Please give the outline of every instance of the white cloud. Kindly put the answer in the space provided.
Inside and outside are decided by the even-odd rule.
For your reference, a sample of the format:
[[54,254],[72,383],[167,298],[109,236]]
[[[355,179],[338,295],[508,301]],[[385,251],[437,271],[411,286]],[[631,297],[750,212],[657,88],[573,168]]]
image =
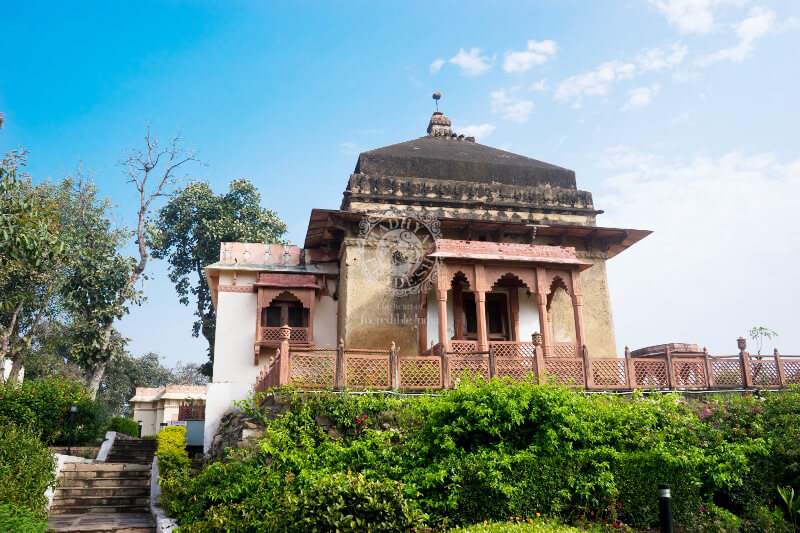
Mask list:
[[673,124],[678,124],[688,122],[688,121],[690,117],[690,113],[688,112],[684,112],[670,119],[670,123]]
[[344,142],[339,145],[340,152],[347,155],[358,155],[359,151],[357,143],[353,142]]
[[671,45],[668,50],[656,48],[643,50],[637,55],[636,62],[639,68],[643,71],[658,71],[675,68],[676,66],[680,65],[687,54],[688,48],[679,42]]
[[562,82],[556,92],[555,98],[560,101],[573,101],[573,107],[581,107],[584,96],[603,96],[608,94],[610,85],[616,81],[632,78],[636,71],[636,65],[616,60],[603,63],[593,70],[577,75],[571,76]]
[[494,125],[486,123],[478,125],[471,125],[455,128],[453,129],[458,133],[474,137],[479,140],[489,136],[496,128]]
[[510,89],[502,89],[494,91],[490,94],[492,114],[500,114],[503,119],[522,123],[526,122],[529,118],[534,108],[534,102],[525,99],[519,95],[520,87],[518,86]]
[[661,85],[656,83],[648,87],[643,87],[632,89],[628,91],[628,99],[624,106],[620,109],[623,111],[627,111],[646,107],[651,101],[653,96],[655,96],[660,91]]
[[529,88],[529,90],[533,91],[537,91],[544,92],[550,89],[549,88],[549,87],[546,79],[542,79],[538,81],[533,83]]
[[467,76],[477,76],[488,72],[491,68],[494,59],[487,56],[482,56],[480,48],[473,48],[467,53],[462,47],[457,54],[448,61],[460,67],[463,74]]
[[556,91],[555,98],[560,101],[571,102],[574,108],[579,108],[583,103],[584,98],[590,96],[607,96],[613,84],[620,81],[634,78],[649,72],[656,72],[674,69],[682,63],[688,52],[688,48],[679,41],[663,49],[655,48],[641,50],[637,55],[634,62],[615,60],[604,62],[591,70],[568,78],[562,82]]
[[765,35],[775,30],[775,13],[762,7],[755,7],[750,10],[747,18],[733,26],[740,41],[736,46],[720,50],[712,54],[699,58],[698,64],[704,66],[722,60],[729,60],[733,62],[740,62],[750,57],[755,49],[755,42]]
[[779,332],[781,348],[796,350],[800,343],[800,330],[795,326],[798,292],[789,279],[775,273],[776,265],[797,265],[800,261],[800,247],[796,247],[796,198],[800,197],[800,158],[785,163],[772,154],[748,155],[736,151],[720,157],[699,156],[686,160],[636,152],[623,148],[609,149],[597,167],[608,176],[601,191],[595,191],[595,205],[605,210],[602,226],[652,229],[654,233],[608,263],[616,333],[621,345],[630,344],[631,348],[666,342],[687,342],[707,344],[712,353],[735,353],[735,339],[751,326],[762,323]]
[[525,72],[535,66],[543,64],[555,57],[557,46],[555,42],[551,40],[538,41],[532,40],[528,40],[526,49],[522,51],[516,51],[510,50],[505,53],[503,67],[506,72]]
[[430,65],[430,72],[434,74],[438,73],[443,65],[444,65],[445,61],[445,60],[440,58],[433,61]]
[[703,34],[712,32],[715,28],[714,15],[714,10],[727,5],[742,6],[749,0],[650,0],[651,4],[655,6],[667,19],[670,25],[676,26],[681,33],[696,33]]

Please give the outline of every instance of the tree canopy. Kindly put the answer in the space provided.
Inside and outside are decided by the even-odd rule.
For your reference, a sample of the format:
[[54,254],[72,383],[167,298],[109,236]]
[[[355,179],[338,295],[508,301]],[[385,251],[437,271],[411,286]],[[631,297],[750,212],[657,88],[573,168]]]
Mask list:
[[245,179],[238,179],[231,182],[227,194],[215,195],[207,182],[194,182],[177,192],[159,212],[150,232],[153,258],[167,259],[169,266],[169,278],[174,283],[182,304],[187,305],[194,299],[196,320],[193,325],[192,334],[198,337],[201,333],[208,343],[209,362],[204,367],[204,372],[210,377],[213,361],[216,318],[206,277],[204,267],[219,260],[220,243],[238,241],[244,242],[281,243],[287,227],[272,210],[260,206],[261,197],[255,186]]

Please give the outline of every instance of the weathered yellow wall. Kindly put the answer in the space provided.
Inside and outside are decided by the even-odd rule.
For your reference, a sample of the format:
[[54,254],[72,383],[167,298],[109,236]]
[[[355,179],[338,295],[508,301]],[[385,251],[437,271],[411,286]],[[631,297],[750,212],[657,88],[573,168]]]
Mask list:
[[370,265],[370,254],[375,254],[376,248],[362,247],[355,244],[345,242],[340,259],[340,286],[339,315],[340,333],[344,339],[346,347],[357,348],[388,349],[391,343],[395,342],[402,355],[418,355],[417,337],[418,295],[398,297],[384,289],[389,281],[389,272],[386,273],[387,282],[380,282],[371,274],[366,265]]
[[572,298],[563,288],[558,288],[551,302],[551,314],[553,338],[554,342],[576,342],[576,336],[574,318],[574,312]]
[[606,267],[605,255],[598,252],[579,252],[578,257],[584,260],[592,262],[593,266],[581,273],[581,282],[583,290],[583,314],[585,335],[588,352],[590,357],[613,357],[617,355]]

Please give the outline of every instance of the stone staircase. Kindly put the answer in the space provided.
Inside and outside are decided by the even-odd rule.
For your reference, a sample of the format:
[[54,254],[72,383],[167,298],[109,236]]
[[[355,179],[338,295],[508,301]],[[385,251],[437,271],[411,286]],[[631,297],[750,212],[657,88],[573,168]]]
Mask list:
[[105,462],[110,463],[143,464],[151,465],[157,446],[157,441],[153,440],[129,439],[124,439],[116,438]]
[[49,523],[51,530],[59,532],[92,532],[111,531],[127,533],[146,533],[155,532],[155,525],[149,511],[151,465],[156,445],[155,441],[144,441],[137,439],[117,439],[114,443],[105,463],[71,463],[63,466],[51,506]]

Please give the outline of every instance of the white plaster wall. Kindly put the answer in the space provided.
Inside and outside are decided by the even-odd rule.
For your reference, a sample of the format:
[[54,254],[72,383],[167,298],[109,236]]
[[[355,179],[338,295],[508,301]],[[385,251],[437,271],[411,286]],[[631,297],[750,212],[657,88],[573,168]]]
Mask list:
[[[431,290],[428,294],[427,299],[427,339],[429,348],[432,340],[435,344],[439,342],[439,338],[438,325],[439,321],[438,316],[438,303],[435,290]],[[452,290],[448,290],[447,310],[448,336],[451,339],[454,335],[454,318]]]
[[338,344],[337,333],[337,325],[338,303],[330,296],[319,296],[315,302],[313,322],[313,328],[314,342],[316,346],[324,346],[329,345],[334,348]]
[[157,433],[158,426],[156,422],[156,410],[147,410],[141,409],[142,407],[148,409],[152,408],[155,405],[151,402],[136,402],[136,406],[134,409],[133,418],[137,421],[142,421],[142,436],[153,435]]
[[204,433],[204,453],[206,453],[210,447],[216,434],[222,416],[229,411],[238,411],[239,409],[235,407],[234,402],[247,398],[253,390],[253,386],[248,383],[215,383],[208,383],[206,395],[206,407]]
[[527,289],[523,287],[518,289],[519,293],[519,331],[520,337],[519,341],[527,342],[531,341],[531,335],[537,332],[541,333],[538,309],[535,295],[528,295]]
[[220,292],[218,296],[216,337],[215,344],[215,358],[213,370],[213,383],[254,383],[260,368],[253,364],[253,357],[256,329],[257,297],[256,293],[244,293]]

